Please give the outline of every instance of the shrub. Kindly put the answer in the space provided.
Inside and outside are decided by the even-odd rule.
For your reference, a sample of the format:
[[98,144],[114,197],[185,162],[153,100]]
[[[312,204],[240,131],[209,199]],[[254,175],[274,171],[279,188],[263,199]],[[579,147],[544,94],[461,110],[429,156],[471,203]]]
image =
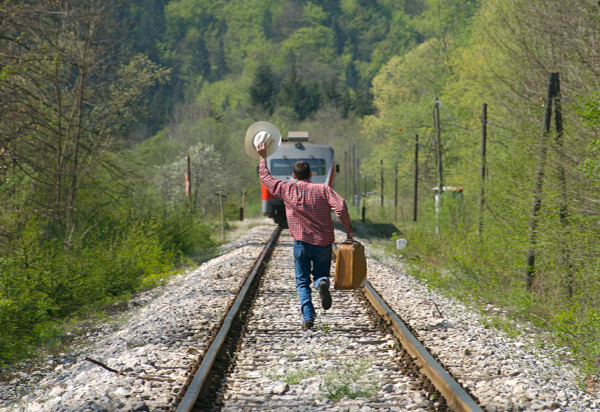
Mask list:
[[47,236],[49,224],[32,220],[4,246],[3,256],[0,261],[0,365],[31,355],[34,346],[55,340],[60,331],[59,324],[64,320],[88,308],[98,308],[117,299],[129,296],[142,288],[155,285],[182,262],[182,257],[190,256],[196,259],[203,259],[211,255],[215,245],[211,237],[211,226],[194,217],[183,219],[176,215],[161,219],[146,216],[135,219],[106,215],[94,223],[94,229],[70,242],[68,247],[56,237]]

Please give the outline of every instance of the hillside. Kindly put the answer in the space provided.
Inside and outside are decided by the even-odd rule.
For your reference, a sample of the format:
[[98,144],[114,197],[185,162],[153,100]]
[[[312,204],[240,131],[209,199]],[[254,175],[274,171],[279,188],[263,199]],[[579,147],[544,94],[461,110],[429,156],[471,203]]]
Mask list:
[[[90,0],[82,1],[2,1],[0,11],[0,322],[0,364],[29,355],[30,348],[61,340],[63,321],[157,284],[173,270],[209,257],[220,240],[213,235],[220,215],[218,193],[226,195],[225,214],[234,220],[245,191],[248,214],[258,214],[258,187],[255,161],[244,154],[242,142],[246,128],[258,119],[272,122],[283,132],[306,129],[315,140],[333,145],[342,168],[338,182],[350,177],[361,183],[351,191],[336,187],[348,200],[359,192],[376,193],[365,200],[367,223],[394,224],[409,244],[402,254],[412,264],[412,273],[471,303],[503,306],[511,317],[531,321],[549,330],[559,344],[570,346],[585,373],[596,376],[600,327],[599,239],[600,57],[598,3],[582,0],[528,2],[524,0],[372,0],[278,1],[136,0],[128,2]],[[186,197],[183,176],[190,155],[192,196]],[[434,188],[444,189],[436,205]],[[349,165],[350,152],[354,153],[358,163]]]

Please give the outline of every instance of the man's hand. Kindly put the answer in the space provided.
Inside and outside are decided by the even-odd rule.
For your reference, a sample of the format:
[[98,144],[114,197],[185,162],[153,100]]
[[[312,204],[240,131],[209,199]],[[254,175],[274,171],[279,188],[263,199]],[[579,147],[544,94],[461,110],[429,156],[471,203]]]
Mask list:
[[256,150],[260,157],[266,160],[267,154],[266,146],[264,142],[261,142],[256,145]]

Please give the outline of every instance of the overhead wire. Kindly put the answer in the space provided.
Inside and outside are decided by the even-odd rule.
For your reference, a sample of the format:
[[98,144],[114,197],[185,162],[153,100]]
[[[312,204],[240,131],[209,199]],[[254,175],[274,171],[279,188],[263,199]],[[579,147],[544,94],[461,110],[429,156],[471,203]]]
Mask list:
[[[433,103],[438,103],[440,107],[445,115],[451,122],[455,126],[468,131],[472,131],[474,132],[479,130],[460,125],[447,111],[442,103],[439,99],[435,99]],[[508,139],[514,139],[514,137],[506,135],[501,131],[492,123],[488,119],[484,122],[495,130],[496,133]],[[506,146],[503,142],[494,140],[493,142],[502,144]]]
[[477,131],[476,129],[472,129],[465,126],[463,126],[457,123],[451,115],[447,112],[439,99],[435,99],[434,103],[438,103],[439,106],[442,110],[446,116],[455,126],[468,131]]
[[509,136],[503,133],[493,124],[488,121],[486,121],[486,124],[490,126],[494,129],[496,133],[508,139],[514,139],[514,137]]

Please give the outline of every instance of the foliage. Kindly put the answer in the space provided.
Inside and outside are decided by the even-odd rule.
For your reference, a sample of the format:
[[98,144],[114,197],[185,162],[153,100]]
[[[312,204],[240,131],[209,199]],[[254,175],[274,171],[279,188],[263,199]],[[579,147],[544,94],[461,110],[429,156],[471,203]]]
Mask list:
[[597,374],[597,360],[600,353],[597,343],[600,338],[600,312],[596,309],[590,310],[577,305],[576,306],[557,311],[553,316],[552,323],[555,328],[560,343],[571,348],[577,358],[584,366],[584,370],[589,374]]
[[[408,49],[415,41],[416,34],[403,7],[389,2],[346,2],[341,5],[337,2],[305,2],[261,0],[253,3],[227,2],[213,3],[200,0],[154,0],[147,10],[140,0],[135,0],[123,13],[137,23],[128,40],[136,49],[149,54],[164,66],[173,69],[171,82],[153,90],[153,110],[159,112],[161,104],[173,109],[176,104],[194,99],[216,100],[215,85],[221,83],[221,89],[229,90],[229,100],[222,109],[235,109],[239,103],[247,110],[261,105],[254,96],[252,101],[244,96],[252,77],[256,75],[258,68],[270,67],[277,85],[289,72],[289,67],[294,63],[300,76],[314,83],[314,96],[323,92],[320,86],[334,78],[341,94],[350,88],[360,97],[367,92],[372,78],[380,67],[394,54]],[[272,113],[270,105],[266,102],[265,113]],[[164,36],[157,36],[156,27],[161,28]],[[296,112],[302,120],[308,113]],[[355,107],[347,106],[352,112]]]
[[12,257],[0,259],[0,326],[3,332],[0,342],[0,363],[15,359],[28,353],[31,344],[40,344],[46,341],[48,332],[56,320],[71,316],[89,307],[100,306],[111,301],[115,297],[132,294],[148,283],[144,280],[169,271],[179,264],[182,252],[198,258],[205,258],[213,243],[210,236],[212,229],[194,219],[189,219],[184,226],[179,216],[161,217],[160,222],[151,218],[134,221],[125,217],[98,222],[93,233],[66,249],[54,240],[44,240],[43,222],[30,220],[23,232],[9,243],[4,245],[6,255]]
[[277,93],[277,90],[274,77],[269,66],[265,65],[261,65],[257,70],[255,77],[249,89],[251,104],[255,108],[257,107],[269,115],[273,114],[275,103],[275,97]]
[[[178,265],[210,256],[216,241],[210,238],[220,218],[219,192],[225,196],[225,219],[236,219],[243,191],[247,193],[247,210],[259,212],[256,161],[245,155],[242,142],[246,128],[256,120],[271,120],[281,131],[308,130],[313,141],[332,144],[341,170],[336,176],[336,189],[350,199],[362,191],[376,193],[367,199],[369,220],[400,225],[409,245],[402,253],[413,263],[412,272],[468,301],[504,305],[512,318],[526,318],[553,331],[558,342],[569,346],[588,372],[597,374],[598,305],[599,177],[598,4],[584,0],[526,0],[280,1],[135,0],[128,2],[90,0],[80,1],[6,1],[0,14],[0,97],[9,104],[0,105],[0,349],[2,362],[23,355],[32,344],[59,335],[61,318],[156,283]],[[560,102],[563,130],[543,133],[544,110]],[[432,189],[437,183],[439,152],[445,186],[464,187],[461,193],[446,190],[436,211]],[[549,73],[560,73],[561,101],[546,102]],[[535,252],[535,276],[530,288],[525,280],[527,251]],[[439,106],[441,147],[434,145],[433,102]],[[418,165],[417,222],[408,221],[412,209],[415,168]],[[185,197],[186,156],[190,155],[191,197]],[[487,152],[482,170],[481,131],[486,130]],[[488,108],[486,124],[481,119],[484,102]],[[538,211],[531,208],[534,199],[542,204]]]
[[[490,303],[507,308],[511,317],[528,320],[555,332],[557,343],[568,345],[588,372],[597,374],[595,346],[597,325],[598,260],[596,243],[600,235],[597,209],[598,199],[598,83],[597,60],[598,5],[578,0],[565,3],[487,0],[482,2],[444,2],[443,8],[435,0],[423,2],[423,10],[413,19],[414,27],[424,40],[406,53],[390,58],[373,80],[374,103],[378,111],[362,119],[363,134],[375,146],[363,166],[365,174],[378,177],[382,160],[386,182],[385,197],[392,198],[394,187],[388,183],[397,164],[400,171],[400,203],[411,204],[414,172],[414,135],[419,134],[419,218],[417,223],[402,221],[409,247],[402,252],[413,264],[412,274],[426,278],[430,283],[475,304]],[[464,199],[460,205],[449,191],[443,194],[439,211],[435,211],[431,189],[436,183],[437,163],[433,135],[433,102],[436,96],[440,106],[443,176],[447,186],[462,186]],[[560,74],[562,133],[558,134],[553,111],[550,134],[543,134],[544,111],[552,102],[544,101],[551,72]],[[485,179],[481,179],[482,103],[487,103],[487,145]],[[535,280],[529,289],[525,280],[527,250],[535,252]],[[541,189],[537,192],[541,205],[532,226],[534,189],[539,182]],[[371,212],[370,216],[387,216],[391,214]],[[542,147],[547,153],[541,162]],[[483,193],[485,203],[478,202]]]
[[[181,263],[182,249],[199,259],[209,254],[212,244],[206,224],[196,219],[191,227],[199,230],[176,240],[173,224],[138,193],[143,193],[140,170],[123,149],[127,142],[124,135],[142,115],[147,88],[167,82],[169,72],[139,53],[129,53],[120,46],[116,3],[92,1],[78,3],[42,1],[38,2],[10,2],[3,6],[0,47],[2,54],[0,90],[3,100],[12,103],[1,106],[0,174],[0,327],[3,331],[0,341],[0,364],[29,355],[33,347],[56,337],[63,320],[90,307],[98,307],[114,299],[136,293],[145,283],[145,278],[168,272]],[[202,241],[194,238],[204,233]]]
[[[205,207],[207,202],[212,202],[216,188],[209,183],[214,181],[213,176],[218,176],[222,174],[224,169],[219,153],[215,151],[214,147],[206,145],[200,142],[196,145],[189,148],[191,182],[191,199],[189,199],[195,209]],[[165,201],[168,207],[172,209],[186,202],[186,193],[184,181],[184,177],[187,173],[187,163],[188,155],[179,158],[172,163],[164,164],[157,166],[155,170],[154,180],[157,186],[159,194]]]
[[280,105],[286,107],[291,107],[297,115],[300,121],[304,120],[318,109],[320,97],[315,85],[309,88],[299,76],[295,66],[293,64],[290,72],[286,78],[281,82],[281,90],[279,95]]
[[600,91],[596,91],[582,99],[581,103],[576,109],[584,122],[591,127],[595,134],[588,147],[589,151],[589,158],[585,159],[584,163],[582,167],[585,172],[587,177],[596,182],[596,184],[600,183]]
[[[118,30],[111,5],[94,2],[84,5],[61,3],[41,2],[38,9],[29,14],[28,9],[15,6],[2,26],[6,34],[1,43],[2,53],[11,70],[4,70],[0,82],[0,90],[4,99],[12,103],[2,107],[2,117],[8,119],[0,124],[2,135],[0,154],[2,164],[7,174],[30,178],[35,187],[35,192],[23,185],[13,186],[11,192],[4,192],[3,202],[11,203],[11,207],[20,208],[25,204],[13,202],[18,197],[23,201],[36,203],[39,215],[52,219],[55,233],[68,244],[76,229],[73,224],[80,206],[80,195],[84,189],[94,185],[93,171],[98,167],[115,168],[116,164],[106,163],[105,153],[114,151],[122,143],[114,137],[125,130],[132,123],[145,88],[166,80],[168,72],[142,56],[123,53],[115,39],[108,33]],[[28,28],[16,38],[12,35],[24,25]],[[106,66],[106,60],[111,60],[113,64]]]
[[287,372],[284,378],[285,382],[291,385],[295,384],[299,384],[303,379],[309,378],[316,375],[318,372],[313,369],[302,367],[297,369]]

